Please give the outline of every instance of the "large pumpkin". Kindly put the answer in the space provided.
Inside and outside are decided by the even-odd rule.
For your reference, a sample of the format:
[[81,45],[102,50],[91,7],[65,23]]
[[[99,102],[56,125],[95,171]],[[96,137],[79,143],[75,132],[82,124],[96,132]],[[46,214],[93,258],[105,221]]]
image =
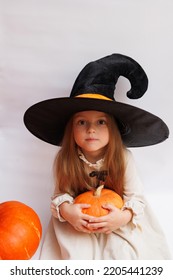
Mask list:
[[95,190],[93,190],[85,192],[76,197],[74,201],[75,204],[80,204],[84,203],[92,205],[91,206],[91,207],[82,209],[82,212],[89,215],[97,217],[107,215],[109,211],[108,210],[103,208],[102,205],[106,203],[112,204],[118,208],[122,208],[123,204],[123,201],[121,197],[115,192],[114,191],[109,189],[103,188],[105,186],[100,186]]
[[39,217],[34,210],[30,207],[20,202],[16,201],[8,201],[0,204],[0,259],[5,260],[28,260],[33,256],[37,249],[40,242],[41,237],[42,233],[42,228]]

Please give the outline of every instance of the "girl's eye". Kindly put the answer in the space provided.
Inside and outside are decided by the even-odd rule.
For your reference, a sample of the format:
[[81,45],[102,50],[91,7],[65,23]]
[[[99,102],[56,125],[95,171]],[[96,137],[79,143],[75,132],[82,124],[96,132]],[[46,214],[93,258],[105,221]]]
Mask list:
[[79,120],[77,123],[77,125],[82,126],[86,125],[86,121],[84,120]]
[[99,121],[98,119],[98,124],[101,125],[105,125],[106,123],[106,121],[101,119]]

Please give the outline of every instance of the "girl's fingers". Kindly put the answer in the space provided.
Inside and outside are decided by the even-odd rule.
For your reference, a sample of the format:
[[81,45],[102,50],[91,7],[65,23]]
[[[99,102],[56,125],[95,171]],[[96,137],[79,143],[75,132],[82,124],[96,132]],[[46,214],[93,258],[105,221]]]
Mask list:
[[92,223],[101,223],[106,221],[106,217],[105,219],[106,216],[98,217],[99,218],[90,216],[89,222]]
[[88,226],[88,222],[87,221],[83,221],[83,226],[87,228]]
[[110,211],[114,210],[115,206],[114,206],[111,204],[104,204],[101,206],[105,209],[109,210]]
[[77,204],[81,207],[79,208],[88,208],[92,206],[89,204]]
[[95,229],[97,229],[105,227],[106,224],[104,222],[102,223],[90,223],[88,224],[88,228]]

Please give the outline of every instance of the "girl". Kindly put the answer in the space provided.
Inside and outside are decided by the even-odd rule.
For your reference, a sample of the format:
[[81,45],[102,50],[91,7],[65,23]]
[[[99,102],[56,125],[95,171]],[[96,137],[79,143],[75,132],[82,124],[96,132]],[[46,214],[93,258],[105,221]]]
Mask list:
[[[97,180],[88,175],[94,170],[99,170],[101,167],[104,171],[108,166],[109,174],[105,183],[108,188],[115,189],[114,186],[116,186],[116,192],[123,196],[123,190],[122,190],[124,174],[124,167],[123,156],[124,152],[120,134],[113,118],[107,114],[97,111],[84,111],[75,114],[67,126],[66,132],[64,138],[65,139],[61,150],[56,159],[55,172],[57,172],[57,181],[56,190],[57,192],[68,193],[74,197],[83,192],[89,189],[96,188],[97,184]],[[110,232],[114,229],[118,228],[131,220],[132,214],[130,210],[120,211],[118,208],[107,206],[108,210],[114,210],[112,214],[112,218],[105,227],[101,223],[97,224],[91,222],[97,221],[97,219],[91,219],[90,216],[82,214],[81,209],[83,208],[90,207],[90,205],[81,205],[71,204],[65,202],[60,205],[59,209],[62,217],[72,225],[77,230],[90,233],[91,231],[100,232]],[[57,213],[55,209],[57,198],[53,202],[52,207],[53,215],[57,218]],[[69,166],[74,166],[75,170],[69,168]],[[97,167],[95,163],[99,161],[99,165]],[[115,215],[117,218],[119,214],[119,219],[114,219]],[[75,174],[80,174],[83,175],[79,177]],[[114,137],[110,137],[113,131]],[[103,218],[98,220],[99,221],[106,220]],[[114,226],[111,222],[117,223]],[[114,164],[118,161],[118,165]],[[70,144],[68,139],[70,139]]]
[[[28,129],[39,138],[49,143],[62,146],[56,157],[54,166],[55,178],[55,190],[51,205],[52,216],[42,248],[40,259],[170,259],[169,251],[162,231],[142,193],[142,187],[138,177],[132,155],[126,147],[137,147],[151,145],[164,141],[168,136],[169,132],[167,126],[162,120],[148,112],[130,105],[114,101],[114,90],[118,77],[122,75],[129,79],[132,88],[128,93],[128,98],[140,98],[147,91],[148,81],[146,74],[139,64],[129,57],[118,54],[113,54],[86,65],[77,78],[69,98],[59,98],[43,101],[29,108],[25,114],[24,121]],[[93,171],[100,173],[106,170],[105,187],[115,191],[123,198],[124,204],[121,210],[110,204],[103,204],[102,207],[108,209],[108,215],[97,218],[83,213],[82,208],[89,208],[90,204],[73,204],[74,198],[81,193],[97,187],[97,178],[91,176]]]

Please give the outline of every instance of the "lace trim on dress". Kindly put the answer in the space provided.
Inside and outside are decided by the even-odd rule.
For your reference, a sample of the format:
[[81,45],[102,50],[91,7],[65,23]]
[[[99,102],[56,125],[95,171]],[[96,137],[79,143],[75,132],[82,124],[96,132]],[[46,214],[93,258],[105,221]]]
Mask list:
[[103,158],[99,160],[95,162],[97,163],[92,163],[87,160],[83,153],[79,150],[79,158],[85,162],[89,167],[92,167],[96,169],[97,170],[101,170],[99,169],[103,166],[104,158]]

